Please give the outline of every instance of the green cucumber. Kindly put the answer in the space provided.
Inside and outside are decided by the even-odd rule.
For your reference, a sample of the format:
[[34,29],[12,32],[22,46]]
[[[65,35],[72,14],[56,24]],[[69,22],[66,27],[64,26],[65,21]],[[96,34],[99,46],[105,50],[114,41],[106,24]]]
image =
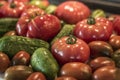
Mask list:
[[67,36],[73,33],[73,28],[74,30],[75,25],[67,24],[65,24],[59,33],[55,36],[51,42],[51,45],[58,39],[64,36]]
[[39,48],[36,50],[35,51],[31,57],[31,65],[33,69],[33,70],[42,72],[46,77],[48,80],[54,80],[55,78],[55,76],[56,78],[59,70],[59,66],[57,62],[50,51],[48,49],[44,48]]
[[33,39],[25,37],[19,36],[5,36],[1,38],[0,39],[0,51],[1,51],[7,54],[10,58],[14,56],[18,51],[23,50],[27,51],[29,54],[32,54],[37,48],[42,47],[49,48],[49,43],[45,41],[38,39]]
[[13,30],[15,30],[16,24],[18,20],[18,18],[0,18],[0,37],[1,37],[7,32]]

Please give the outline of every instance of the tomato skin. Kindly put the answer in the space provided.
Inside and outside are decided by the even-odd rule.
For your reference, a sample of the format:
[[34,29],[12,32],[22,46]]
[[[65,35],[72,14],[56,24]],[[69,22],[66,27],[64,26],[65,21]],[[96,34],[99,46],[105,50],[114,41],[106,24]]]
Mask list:
[[2,6],[3,6],[8,3],[5,1],[0,1],[0,18],[3,18],[4,16],[3,12],[2,11]]
[[5,71],[10,65],[10,59],[9,58],[5,53],[1,52],[0,53],[0,73],[5,72]]
[[39,72],[34,72],[26,79],[29,80],[46,80],[45,75],[44,77],[43,73]]
[[30,60],[30,54],[25,51],[20,51],[17,53],[16,54],[12,59],[11,63],[13,64],[11,65],[28,65]]
[[71,24],[75,24],[79,21],[80,21],[86,18],[90,15],[90,10],[87,6],[80,2],[76,1],[68,1],[64,2],[59,5],[58,5],[57,9],[56,9],[54,14],[59,18],[63,20],[67,23]]
[[114,66],[115,68],[115,63],[111,58],[107,57],[98,57],[96,58],[91,60],[89,64],[93,71],[97,70],[97,69],[102,67],[105,66]]
[[90,80],[92,76],[92,70],[89,65],[85,64],[86,63],[76,62],[69,62],[71,63],[67,63],[61,67],[60,74],[62,76],[70,76],[76,78],[78,80]]
[[78,80],[74,78],[69,76],[61,76],[59,77],[58,77],[54,80]]
[[[26,35],[28,37],[42,39],[47,41],[50,40],[60,31],[61,27],[60,21],[56,16],[47,14],[46,15],[40,16],[35,17],[34,20],[31,21],[28,25],[28,31]],[[34,24],[35,23],[37,24]]]
[[34,17],[38,15],[35,15],[36,13],[40,15],[46,14],[44,12],[44,11],[37,7],[36,6],[28,5],[26,8],[28,9],[24,11],[21,15],[21,16],[16,25],[16,30],[17,34],[22,36],[26,36],[26,35],[28,28],[28,23],[32,20],[30,19],[34,19],[30,17],[34,16]]
[[120,15],[115,15],[113,20],[113,24],[114,30],[119,36],[120,34]]
[[25,2],[23,3],[28,2],[31,0],[7,0],[9,3],[14,2]]
[[116,74],[116,67],[112,66],[105,66],[103,67],[102,67],[96,70],[93,74],[93,80],[115,80],[119,80],[120,78],[116,79],[115,79],[116,75],[115,72]]
[[74,30],[74,35],[79,38],[85,40],[83,41],[89,42],[97,40],[107,41],[110,37],[113,31],[113,27],[112,24],[113,26],[112,22],[107,19],[107,18],[100,17],[95,19],[95,24],[88,24],[87,20],[88,22],[88,19],[86,19],[77,23]]
[[104,41],[90,41],[92,42],[88,42],[90,43],[88,44],[90,49],[91,57],[91,58],[95,58],[100,56],[104,56],[111,57],[112,53],[113,55],[113,50],[111,45],[108,43]]
[[[20,2],[15,2],[13,3],[9,3],[5,4],[1,7],[2,13],[5,17],[10,17],[19,18],[22,13],[23,12],[25,8],[25,4]],[[14,8],[13,6],[14,4]],[[11,6],[12,6],[12,7],[11,8]]]
[[116,36],[112,36],[109,40],[109,44],[111,45],[114,50],[116,50],[120,48],[120,36],[118,35],[114,35]]
[[53,43],[51,51],[53,55],[59,63],[60,64],[62,65],[68,62],[76,62],[74,61],[81,62],[86,62],[89,58],[90,54],[90,50],[87,44],[82,40],[77,38],[77,40],[75,44],[68,44],[67,45],[66,40],[70,37],[67,36],[63,37],[60,39]]

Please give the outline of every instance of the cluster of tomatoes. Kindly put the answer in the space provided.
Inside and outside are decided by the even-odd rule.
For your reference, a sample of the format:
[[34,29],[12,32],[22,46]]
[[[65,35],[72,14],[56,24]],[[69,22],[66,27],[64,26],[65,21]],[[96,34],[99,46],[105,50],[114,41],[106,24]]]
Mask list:
[[[119,76],[120,72],[119,68],[120,66],[120,36],[120,16],[118,15],[110,15],[109,18],[101,16],[95,17],[91,16],[91,11],[86,5],[81,2],[75,1],[66,1],[58,5],[52,14],[47,14],[44,9],[41,8],[36,5],[32,5],[35,3],[33,1],[32,4],[27,4],[31,1],[27,0],[9,0],[7,1],[0,1],[0,18],[9,17],[19,18],[19,19],[16,25],[15,35],[23,36],[33,38],[41,39],[50,42],[60,31],[62,29],[61,20],[68,24],[75,25],[72,35],[62,37],[54,42],[51,46],[51,52],[59,64],[61,68],[60,69],[58,77],[54,80],[119,80],[120,78]],[[28,65],[30,60],[30,54],[24,51],[21,51],[13,57],[11,65],[16,65],[20,64],[24,65]],[[0,66],[0,72],[3,72],[9,67],[10,63],[9,58],[5,54],[1,52],[0,55]],[[31,74],[27,80],[46,80],[45,75],[39,72],[35,73]],[[48,2],[44,4],[46,7],[50,5],[48,1],[46,0],[44,0]],[[7,63],[3,65],[4,62]],[[2,57],[5,56],[5,59]]]

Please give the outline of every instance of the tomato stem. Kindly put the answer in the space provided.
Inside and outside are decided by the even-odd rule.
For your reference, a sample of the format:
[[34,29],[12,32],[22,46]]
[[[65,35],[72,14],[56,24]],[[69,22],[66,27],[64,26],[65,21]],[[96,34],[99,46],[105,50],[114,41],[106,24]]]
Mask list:
[[87,24],[93,25],[97,22],[95,22],[95,18],[91,17],[90,16],[87,20]]
[[16,4],[12,3],[10,4],[10,8],[15,8],[16,6]]
[[2,7],[4,5],[0,3],[0,7]]
[[66,43],[69,44],[75,44],[77,40],[75,36],[71,35],[67,38]]

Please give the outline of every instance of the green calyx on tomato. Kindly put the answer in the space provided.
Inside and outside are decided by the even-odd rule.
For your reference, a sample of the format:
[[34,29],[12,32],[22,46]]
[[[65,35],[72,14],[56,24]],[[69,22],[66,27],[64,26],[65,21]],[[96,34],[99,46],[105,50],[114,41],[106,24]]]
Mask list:
[[75,36],[71,35],[67,38],[66,43],[69,44],[75,44],[77,40]]
[[4,4],[0,3],[0,7],[4,6],[2,5]]
[[10,8],[15,8],[16,6],[16,4],[12,3],[10,4]]
[[91,17],[90,16],[87,20],[87,24],[92,25],[93,25],[97,22],[95,22],[95,18]]

